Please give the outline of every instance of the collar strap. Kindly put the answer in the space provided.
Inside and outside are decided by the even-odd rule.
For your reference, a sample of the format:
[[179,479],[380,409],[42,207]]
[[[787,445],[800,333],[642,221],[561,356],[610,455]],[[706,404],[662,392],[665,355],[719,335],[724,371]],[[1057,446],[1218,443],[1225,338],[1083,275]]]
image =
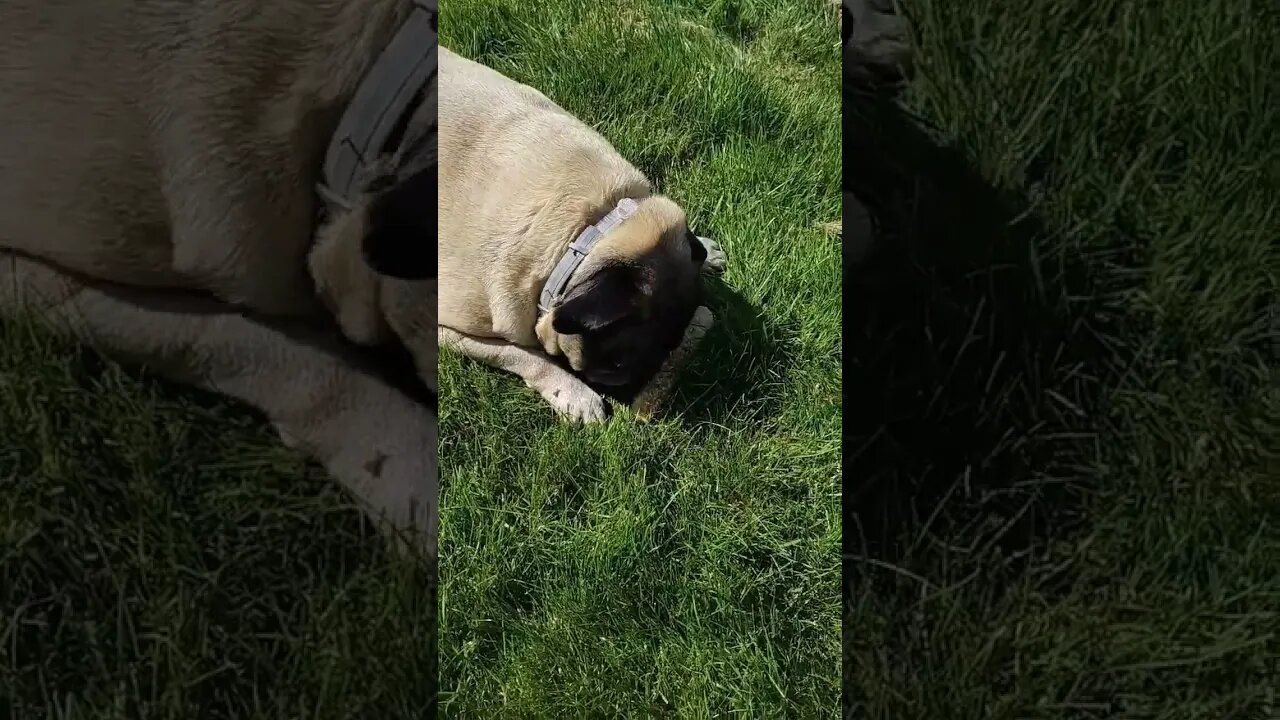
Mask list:
[[372,179],[370,172],[378,157],[388,150],[384,147],[401,119],[412,110],[430,79],[436,73],[438,48],[436,0],[414,0],[410,14],[361,82],[339,123],[325,155],[322,181],[316,189],[329,204],[349,210],[356,196],[365,190]]
[[561,300],[575,272],[591,249],[606,235],[625,220],[633,215],[638,208],[638,202],[630,198],[622,198],[606,216],[597,223],[586,228],[573,242],[557,264],[543,287],[538,307],[541,314],[549,313]]

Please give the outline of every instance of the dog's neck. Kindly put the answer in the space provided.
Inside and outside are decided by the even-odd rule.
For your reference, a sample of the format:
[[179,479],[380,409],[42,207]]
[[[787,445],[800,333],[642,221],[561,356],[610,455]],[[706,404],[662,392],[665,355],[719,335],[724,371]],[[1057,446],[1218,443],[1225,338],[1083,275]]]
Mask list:
[[354,207],[357,197],[365,192],[374,178],[373,171],[385,156],[397,152],[395,146],[409,116],[423,100],[425,90],[436,72],[438,48],[436,0],[413,0],[411,11],[359,81],[327,146],[317,191],[332,210],[349,211]]
[[565,292],[569,287],[574,273],[594,246],[618,225],[634,214],[638,208],[637,200],[625,196],[599,221],[586,227],[569,246],[550,273],[541,290],[538,306],[539,314],[547,314],[562,300]]
[[[560,263],[571,253],[570,248],[588,229],[600,222],[626,197],[641,204],[651,196],[651,188],[644,176],[626,164],[620,172],[607,174],[603,182],[592,182],[596,178],[587,173],[571,174],[556,194],[556,200],[549,205],[518,207],[512,213],[527,213],[535,218],[535,224],[525,231],[533,236],[556,237],[556,242],[522,247],[520,252],[510,258],[504,270],[511,286],[519,287],[523,296],[527,296],[533,307],[535,322],[548,314],[543,309],[543,293]],[[592,246],[593,250],[606,239],[602,237]],[[573,273],[564,289],[571,289]]]
[[322,217],[307,261],[318,292],[348,339],[360,344],[377,345],[393,335],[382,314],[382,279],[363,259],[362,240],[367,230],[367,196],[370,170],[389,149],[388,142],[419,103],[437,65],[436,0],[417,0],[397,6],[397,26],[390,29],[380,21],[379,37],[392,36],[376,45],[375,59],[364,59],[355,80],[350,80],[340,96],[345,107],[330,140],[316,189],[321,198]]

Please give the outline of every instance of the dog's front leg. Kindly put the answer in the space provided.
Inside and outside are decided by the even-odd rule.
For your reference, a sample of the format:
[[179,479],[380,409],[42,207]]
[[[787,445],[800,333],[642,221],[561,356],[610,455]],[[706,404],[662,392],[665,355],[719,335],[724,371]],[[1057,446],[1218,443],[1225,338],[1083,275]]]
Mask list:
[[600,422],[608,419],[610,411],[607,401],[578,378],[557,364],[543,353],[500,340],[470,336],[445,327],[439,327],[438,334],[440,344],[467,357],[519,376],[561,414],[572,420],[585,423]]
[[398,530],[397,536],[434,557],[437,519],[437,423],[430,410],[405,396],[374,376],[360,371],[342,349],[322,338],[289,333],[227,310],[225,305],[188,296],[131,290],[87,283],[38,262],[10,255],[0,255],[0,316],[34,313],[57,329],[119,361],[143,365],[164,377],[236,398],[262,411],[289,444],[300,448],[322,463],[331,475],[349,489],[370,515]]

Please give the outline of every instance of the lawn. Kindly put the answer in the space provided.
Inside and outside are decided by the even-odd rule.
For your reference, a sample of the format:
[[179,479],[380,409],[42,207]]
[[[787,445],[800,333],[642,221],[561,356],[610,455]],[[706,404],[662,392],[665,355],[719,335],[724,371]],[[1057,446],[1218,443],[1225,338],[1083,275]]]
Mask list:
[[[622,415],[606,427],[570,428],[514,378],[450,358],[442,360],[443,553],[439,658],[444,717],[834,715],[839,693],[838,498],[840,415],[840,287],[838,274],[839,103],[835,11],[815,0],[810,3],[725,5],[458,2],[443,11],[444,42],[534,85],[600,129],[729,252],[729,273],[710,290],[719,323],[684,383],[670,420],[643,426]],[[218,398],[178,389],[102,360],[11,317],[0,329],[0,718],[423,718],[434,691],[433,613],[422,573],[395,560],[331,482],[278,444],[256,416]]]
[[282,447],[257,417],[218,398],[182,390],[121,370],[26,323],[9,318],[0,325],[0,581],[0,718],[107,719],[421,717],[434,689],[422,679],[434,664],[432,601],[421,569],[393,557],[386,544],[322,473]]
[[[885,238],[874,256],[846,272],[842,346],[836,180],[841,168],[834,11],[823,2],[451,0],[441,19],[443,42],[541,90],[601,131],[727,249],[730,270],[710,290],[719,323],[682,385],[670,419],[642,426],[621,413],[605,427],[567,427],[516,379],[446,355],[442,360],[442,514],[439,661],[443,717],[836,717],[841,624],[846,715],[859,718],[1275,718],[1280,711],[1280,171],[1280,16],[1272,0],[1138,3],[910,0],[907,10],[918,32],[917,77],[900,100],[846,96],[845,178],[875,209]],[[431,700],[435,624],[421,572],[394,559],[337,490],[238,407],[119,369],[10,318],[0,334],[0,718],[418,718]],[[843,535],[844,596],[836,597],[836,552]]]
[[846,452],[845,677],[849,718],[1280,718],[1280,385],[1280,15],[1273,0],[1030,2],[907,0],[918,35],[918,74],[898,105],[852,94],[852,135],[845,143],[847,181],[877,207],[886,239],[878,255],[846,277]]
[[669,417],[645,426],[621,411],[607,425],[583,428],[557,422],[550,408],[516,378],[449,355],[441,360],[441,586],[440,651],[443,715],[454,717],[834,717],[838,706],[841,375],[838,16],[828,2],[631,2],[454,0],[441,7],[441,43],[538,89],[599,131],[689,213],[695,231],[719,241],[729,257],[727,274],[708,287],[717,322],[681,385]]

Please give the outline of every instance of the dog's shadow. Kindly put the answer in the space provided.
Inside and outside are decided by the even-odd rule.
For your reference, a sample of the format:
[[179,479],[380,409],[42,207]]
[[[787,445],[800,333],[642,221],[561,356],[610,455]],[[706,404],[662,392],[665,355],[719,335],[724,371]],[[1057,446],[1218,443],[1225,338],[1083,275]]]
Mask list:
[[1090,325],[1088,274],[1070,252],[1044,257],[1058,243],[1036,219],[1023,216],[1028,200],[996,191],[960,152],[943,145],[888,94],[845,87],[844,187],[868,206],[878,234],[870,255],[845,267],[845,465],[844,523],[845,581],[850,582],[865,558],[906,566],[925,563],[942,538],[963,538],[971,548],[999,547],[1016,556],[1073,521],[1078,513],[1065,490],[1077,469],[1079,442],[1098,391],[1093,369],[1103,352]]
[[[781,401],[780,386],[786,382],[787,369],[792,365],[793,352],[786,333],[768,320],[760,308],[719,278],[706,278],[704,303],[714,313],[714,324],[685,367],[679,368],[672,396],[665,402],[660,414],[691,426],[705,423],[726,424],[731,417],[735,424],[776,415]],[[630,405],[646,383],[639,382],[625,387],[596,389],[621,404]]]

